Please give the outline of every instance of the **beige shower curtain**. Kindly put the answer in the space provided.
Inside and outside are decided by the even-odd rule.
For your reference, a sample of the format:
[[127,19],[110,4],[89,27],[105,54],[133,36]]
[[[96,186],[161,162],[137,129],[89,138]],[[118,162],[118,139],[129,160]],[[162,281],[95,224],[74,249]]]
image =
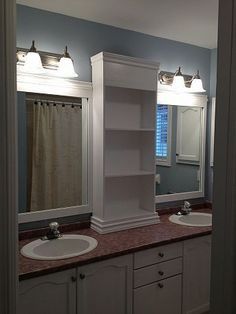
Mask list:
[[31,178],[29,185],[29,205],[30,211],[35,211],[56,208],[69,207],[81,204],[82,186],[82,111],[81,106],[75,105],[64,105],[57,103],[32,101],[27,105],[30,109],[29,113],[32,117],[32,129],[31,140],[28,146],[29,147],[28,154],[31,170],[28,174]]

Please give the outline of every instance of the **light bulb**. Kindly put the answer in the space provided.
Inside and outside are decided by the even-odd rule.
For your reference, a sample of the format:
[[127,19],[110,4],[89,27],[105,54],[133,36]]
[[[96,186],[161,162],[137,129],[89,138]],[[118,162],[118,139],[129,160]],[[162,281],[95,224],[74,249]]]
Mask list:
[[67,46],[66,46],[64,54],[61,59],[60,59],[58,68],[57,73],[59,76],[64,77],[78,77],[78,74],[75,72],[73,62],[67,50]]
[[22,70],[25,72],[30,73],[43,73],[45,72],[43,67],[42,64],[41,59],[39,54],[36,50],[34,43],[34,41],[32,41],[32,45],[25,57],[25,62]]
[[191,86],[191,92],[205,92],[207,91],[203,88],[203,84],[199,74],[199,70],[198,70],[196,75],[193,76]]
[[172,90],[173,89],[177,91],[182,91],[186,90],[185,84],[184,82],[184,78],[181,72],[181,68],[179,67],[175,74],[173,78],[172,86]]

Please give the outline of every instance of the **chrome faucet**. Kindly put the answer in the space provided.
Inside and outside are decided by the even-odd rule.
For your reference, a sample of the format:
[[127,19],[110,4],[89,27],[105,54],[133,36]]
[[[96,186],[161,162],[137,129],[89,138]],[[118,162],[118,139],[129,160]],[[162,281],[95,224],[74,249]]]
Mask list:
[[191,205],[188,201],[184,201],[184,205],[181,209],[181,214],[184,215],[188,215],[192,210]]
[[59,229],[58,231],[59,226],[58,222],[51,222],[49,225],[50,230],[48,232],[42,239],[43,240],[48,240],[57,239],[63,236],[61,235]]

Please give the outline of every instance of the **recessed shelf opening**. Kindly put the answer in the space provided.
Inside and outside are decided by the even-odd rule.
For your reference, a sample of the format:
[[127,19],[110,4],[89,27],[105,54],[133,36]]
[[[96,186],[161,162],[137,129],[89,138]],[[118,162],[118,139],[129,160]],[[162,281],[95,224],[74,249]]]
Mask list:
[[155,132],[147,132],[143,133],[137,132],[115,132],[107,132],[105,135],[105,143],[106,147],[105,154],[105,175],[108,176],[118,174],[122,175],[127,174],[136,174],[155,173],[155,158],[154,154]]
[[150,176],[133,177],[107,178],[105,182],[105,217],[109,219],[133,216],[145,215],[148,211],[152,213],[154,212],[153,193],[154,188],[153,179],[154,175],[148,175]]
[[130,129],[144,130],[150,129],[155,130],[155,109],[156,97],[156,91],[147,91],[116,87],[109,87],[111,86],[105,88],[105,99],[106,103],[105,112],[105,128]]

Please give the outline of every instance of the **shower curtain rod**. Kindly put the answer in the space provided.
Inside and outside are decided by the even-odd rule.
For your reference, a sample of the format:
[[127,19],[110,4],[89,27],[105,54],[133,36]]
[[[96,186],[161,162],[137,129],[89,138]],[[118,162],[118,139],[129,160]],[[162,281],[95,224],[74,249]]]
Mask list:
[[56,104],[63,105],[78,106],[80,106],[82,109],[82,101],[81,103],[77,102],[73,103],[75,102],[69,102],[57,101],[42,99],[26,98],[26,100],[30,100],[36,102],[52,103],[56,105]]

